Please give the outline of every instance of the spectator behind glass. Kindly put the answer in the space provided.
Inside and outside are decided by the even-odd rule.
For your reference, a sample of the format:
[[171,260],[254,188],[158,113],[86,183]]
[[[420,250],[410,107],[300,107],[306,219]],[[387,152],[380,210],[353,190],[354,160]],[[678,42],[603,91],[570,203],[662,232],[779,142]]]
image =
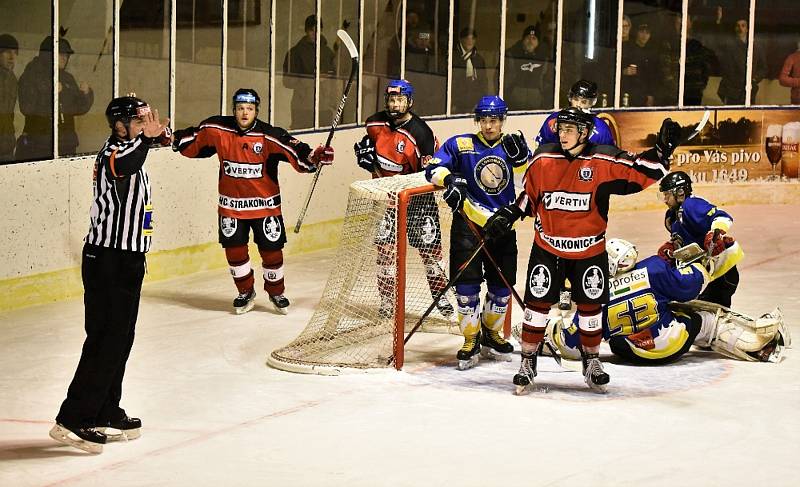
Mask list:
[[[52,54],[53,37],[48,35],[41,43],[39,54],[26,67],[19,80],[19,100],[20,110],[25,117],[23,132],[17,141],[16,160],[44,159],[52,157]],[[59,43],[59,81],[57,87],[59,96],[58,145],[59,156],[75,155],[79,142],[75,127],[74,117],[88,112],[93,103],[94,94],[87,82],[77,83],[73,75],[66,70],[70,57],[74,52],[68,40],[61,36]]]
[[792,104],[800,104],[800,41],[798,41],[797,50],[789,55],[785,60],[779,76],[779,81],[782,86],[791,88],[790,98]]
[[[719,65],[721,79],[717,92],[720,99],[725,105],[741,105],[745,104],[747,65],[748,21],[742,18],[736,20],[733,30],[733,35],[726,35],[719,39],[719,44],[715,50]],[[758,91],[758,84],[766,75],[766,62],[763,49],[753,49],[753,66],[752,71],[751,100],[754,100]],[[722,25],[723,12],[719,7],[717,17],[717,24]]]
[[[316,16],[312,14],[306,17],[304,24],[305,35],[287,52],[283,64],[284,75],[283,80],[284,86],[292,90],[290,128],[309,128],[314,126],[314,77],[316,66]],[[328,74],[333,72],[333,65],[334,53],[329,47],[325,37],[320,34],[320,72]],[[320,117],[321,123],[332,118],[321,112]],[[324,103],[321,99],[320,106]]]
[[547,46],[540,44],[534,26],[530,25],[523,30],[522,38],[507,50],[505,60],[505,87],[506,99],[510,110],[519,110],[543,108],[543,100],[548,98],[548,94],[552,92],[552,85],[548,93],[546,80],[552,69],[547,61],[548,53]]
[[[643,23],[638,26],[633,41],[624,46],[622,53],[622,92],[629,94],[629,106],[653,106],[655,99],[653,93],[654,73],[657,69],[657,55],[654,49],[650,44],[651,32],[648,23]],[[623,18],[623,31],[625,20]]]
[[9,34],[1,34],[0,39],[0,162],[12,161],[15,143],[14,110],[17,99],[17,79],[14,70],[18,53],[18,43],[15,37]]
[[[702,97],[710,76],[711,62],[714,54],[708,49],[695,37],[692,28],[695,19],[690,14],[687,24],[687,33],[683,105],[688,106],[695,106],[702,105]],[[667,86],[664,95],[660,101],[661,105],[674,105],[677,98],[680,67],[681,43],[681,15],[673,15],[674,29],[672,33],[663,44],[662,58],[662,75]]]
[[453,56],[453,91],[451,113],[465,113],[472,112],[477,101],[488,92],[485,60],[478,52],[476,47],[477,37],[476,30],[469,28],[463,28],[459,34],[459,43],[455,46]]

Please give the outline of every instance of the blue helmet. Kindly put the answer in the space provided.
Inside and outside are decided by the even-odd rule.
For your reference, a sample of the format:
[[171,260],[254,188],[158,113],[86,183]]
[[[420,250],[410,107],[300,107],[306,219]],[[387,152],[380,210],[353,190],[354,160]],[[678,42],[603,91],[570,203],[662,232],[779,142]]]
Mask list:
[[496,116],[504,119],[509,109],[503,99],[495,95],[491,96],[485,96],[480,99],[476,105],[474,111],[475,119],[486,116]]
[[395,80],[391,80],[387,86],[385,91],[385,95],[397,94],[406,96],[409,100],[413,98],[414,89],[411,83],[403,79],[399,79]]

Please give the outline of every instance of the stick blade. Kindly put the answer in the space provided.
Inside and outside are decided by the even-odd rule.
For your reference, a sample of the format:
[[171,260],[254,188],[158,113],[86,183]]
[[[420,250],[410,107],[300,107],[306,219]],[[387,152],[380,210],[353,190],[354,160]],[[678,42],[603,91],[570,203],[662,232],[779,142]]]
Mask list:
[[353,41],[349,35],[346,31],[340,29],[337,31],[337,35],[342,42],[343,42],[347,49],[351,58],[354,60],[358,60],[358,51]]

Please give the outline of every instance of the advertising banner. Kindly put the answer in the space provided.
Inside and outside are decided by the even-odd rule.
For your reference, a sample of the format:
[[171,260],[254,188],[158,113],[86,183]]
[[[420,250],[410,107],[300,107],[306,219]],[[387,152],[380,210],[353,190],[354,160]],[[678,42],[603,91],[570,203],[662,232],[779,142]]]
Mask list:
[[[728,182],[747,181],[796,180],[800,175],[800,109],[759,110],[712,109],[708,123],[697,137],[675,151],[671,169],[687,171],[695,182]],[[654,146],[659,129],[663,120],[668,117],[682,125],[682,135],[688,135],[702,118],[704,110],[678,111],[619,112],[597,114],[609,124],[620,148],[633,152],[638,152]]]

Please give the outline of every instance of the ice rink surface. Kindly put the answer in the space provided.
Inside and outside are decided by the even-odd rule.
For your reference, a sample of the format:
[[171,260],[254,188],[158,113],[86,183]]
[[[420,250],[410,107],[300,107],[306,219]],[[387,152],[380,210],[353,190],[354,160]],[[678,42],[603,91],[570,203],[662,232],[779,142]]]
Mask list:
[[[694,350],[676,364],[659,367],[632,367],[617,362],[604,347],[603,357],[611,379],[607,396],[590,393],[579,373],[559,369],[549,358],[541,358],[536,391],[528,396],[514,397],[511,380],[519,365],[518,354],[510,363],[482,362],[472,371],[455,371],[455,353],[463,341],[457,336],[415,335],[408,345],[405,370],[331,377],[294,374],[267,368],[264,360],[273,349],[285,345],[301,331],[315,308],[335,255],[328,251],[286,258],[287,296],[293,301],[288,317],[274,314],[262,290],[253,311],[238,317],[230,310],[235,291],[226,269],[145,285],[135,341],[125,377],[122,407],[143,420],[142,438],[130,442],[107,444],[102,455],[94,456],[54,442],[47,434],[72,376],[83,340],[83,305],[80,299],[0,313],[0,486],[434,486],[438,485],[635,486],[795,486],[800,436],[800,354],[790,349],[781,364],[739,362]],[[800,205],[770,206],[728,206],[735,219],[733,231],[746,252],[733,308],[756,317],[780,304],[795,341],[800,343],[800,225]],[[642,255],[652,254],[666,238],[659,211],[612,213],[609,234],[634,241]],[[524,275],[531,237],[529,223],[520,234],[520,279]]]

